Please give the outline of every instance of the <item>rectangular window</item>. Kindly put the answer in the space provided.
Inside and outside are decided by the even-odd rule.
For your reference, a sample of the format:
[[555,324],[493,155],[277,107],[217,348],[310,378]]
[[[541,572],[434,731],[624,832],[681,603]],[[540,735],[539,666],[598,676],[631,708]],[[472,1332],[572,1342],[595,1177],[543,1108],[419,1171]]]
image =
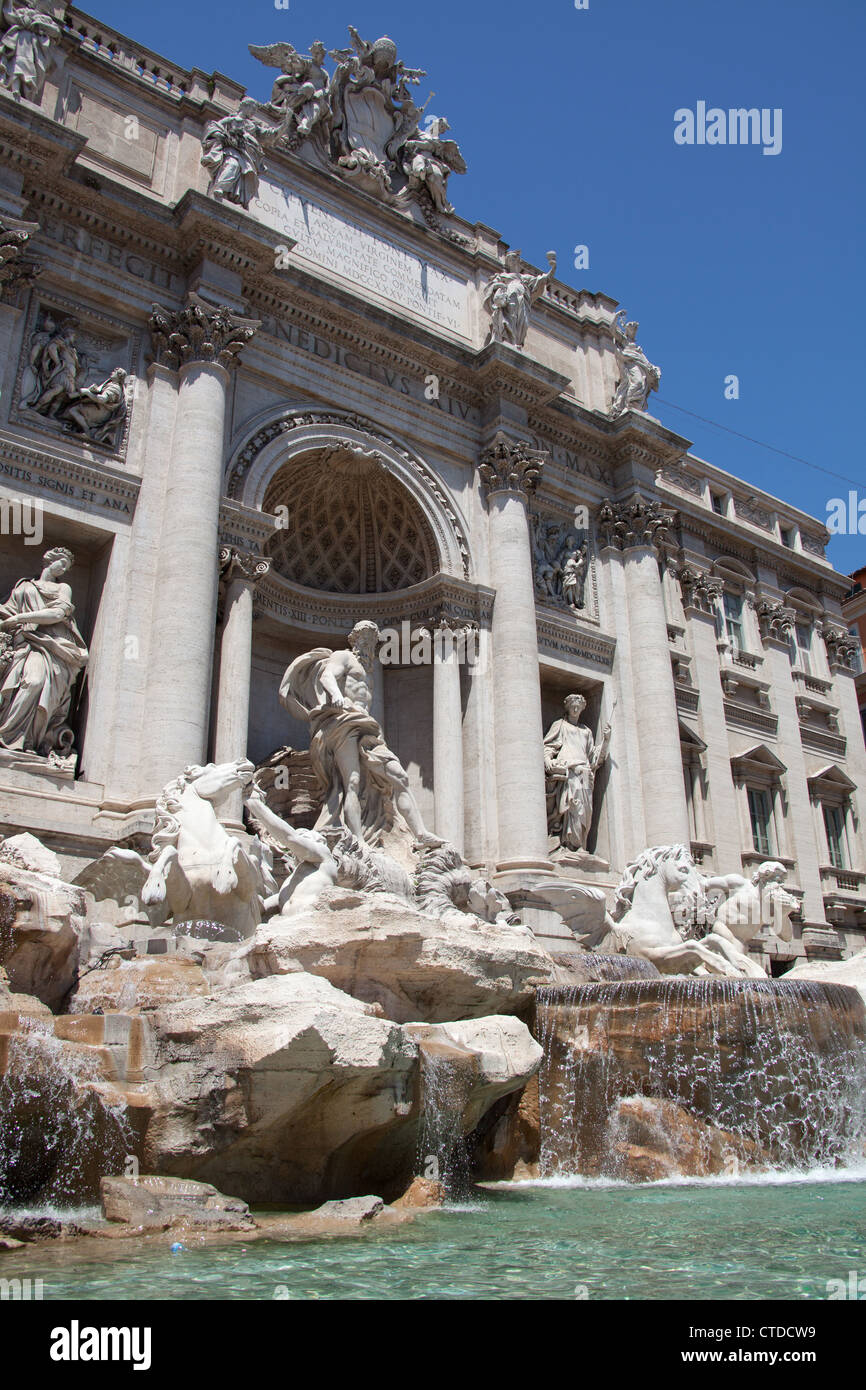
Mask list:
[[726,592],[723,599],[724,625],[724,634],[728,639],[735,654],[744,650],[742,600],[739,595]]
[[749,787],[747,790],[753,849],[759,853],[770,856],[773,852],[772,835],[772,797],[770,791],[766,789]]
[[720,515],[725,515],[725,500],[723,495],[713,492],[711,494],[712,507],[715,512]]
[[798,652],[798,659],[799,669],[805,674],[811,674],[811,630],[807,625],[799,623],[796,626],[796,641]]
[[845,836],[845,815],[842,807],[823,804],[822,808],[830,859],[830,863],[834,868],[843,869],[847,867]]

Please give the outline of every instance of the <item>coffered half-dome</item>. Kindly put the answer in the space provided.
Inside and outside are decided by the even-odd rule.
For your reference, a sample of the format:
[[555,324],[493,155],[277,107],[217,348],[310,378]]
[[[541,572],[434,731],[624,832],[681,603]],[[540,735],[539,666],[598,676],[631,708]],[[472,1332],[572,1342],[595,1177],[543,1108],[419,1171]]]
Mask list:
[[265,495],[264,511],[277,514],[283,523],[268,547],[275,569],[287,579],[310,588],[333,593],[383,593],[410,587],[435,574],[439,568],[437,549],[432,531],[417,502],[388,469],[382,454],[347,441],[335,447],[328,446],[288,463],[274,475]]

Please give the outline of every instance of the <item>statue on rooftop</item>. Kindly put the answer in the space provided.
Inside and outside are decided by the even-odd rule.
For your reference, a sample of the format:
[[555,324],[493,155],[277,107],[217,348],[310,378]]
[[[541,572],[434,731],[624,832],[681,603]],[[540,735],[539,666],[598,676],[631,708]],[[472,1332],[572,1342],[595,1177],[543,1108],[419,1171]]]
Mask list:
[[259,105],[253,98],[246,97],[240,103],[236,113],[208,123],[203,137],[201,163],[212,172],[210,191],[212,196],[247,208],[258,191],[259,173],[264,155],[263,145],[274,138],[275,128],[258,117]]
[[616,317],[615,340],[615,349],[619,372],[619,378],[610,412],[610,419],[616,419],[631,410],[646,411],[649,393],[658,389],[660,382],[660,369],[651,363],[635,340],[639,324],[633,321],[625,324],[625,312],[620,310]]
[[15,0],[5,0],[2,10],[4,30],[0,44],[0,85],[6,88],[16,97],[38,102],[41,96],[50,58],[51,41],[60,38],[61,30],[50,14],[48,5],[37,0],[30,4],[19,3]]
[[275,79],[268,110],[281,119],[277,135],[290,149],[294,149],[320,127],[327,131],[330,126],[329,76],[324,64],[326,51],[322,41],[315,40],[308,56],[298,52],[290,43],[280,42],[269,45],[249,45],[249,52],[266,66],[279,67],[282,74]]
[[490,279],[483,296],[484,307],[492,317],[487,342],[503,342],[522,349],[526,339],[532,307],[555,275],[557,261],[556,254],[550,250],[546,256],[550,269],[546,274],[522,273],[520,269],[522,259],[520,250],[510,250],[505,257],[505,268]]

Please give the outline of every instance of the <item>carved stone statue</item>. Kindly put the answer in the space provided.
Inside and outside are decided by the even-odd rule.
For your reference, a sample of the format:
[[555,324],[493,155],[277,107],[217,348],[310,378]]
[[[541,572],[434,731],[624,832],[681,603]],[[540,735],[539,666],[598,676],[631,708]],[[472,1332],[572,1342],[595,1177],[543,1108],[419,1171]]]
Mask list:
[[110,442],[125,418],[127,406],[125,388],[127,373],[123,368],[116,368],[105,381],[75,391],[60,413],[60,418],[71,428],[101,443]]
[[584,606],[584,593],[586,576],[589,563],[588,544],[585,540],[581,545],[568,554],[562,566],[561,577],[561,586],[563,598],[568,606],[576,615]]
[[257,193],[260,167],[264,156],[263,144],[273,138],[276,129],[256,116],[260,106],[252,97],[241,100],[237,113],[209,123],[203,136],[201,164],[212,171],[210,192],[213,197],[231,202],[246,208]]
[[616,318],[616,336],[615,349],[619,371],[619,378],[610,412],[610,418],[615,419],[631,410],[646,411],[649,392],[659,389],[661,370],[651,363],[635,340],[639,324],[635,322],[624,323],[625,317],[624,311],[620,311]]
[[782,941],[791,941],[793,934],[791,915],[799,911],[799,901],[782,887],[788,872],[784,865],[776,861],[765,861],[758,866],[750,880],[738,874],[702,877],[702,884],[713,907],[711,924],[713,936],[729,945],[728,958],[742,967],[742,973],[760,978],[767,974],[762,966],[748,955],[748,945],[764,926],[769,926]]
[[220,925],[229,939],[249,937],[262,919],[264,899],[276,886],[262,858],[262,847],[257,838],[246,844],[223,827],[215,810],[233,791],[249,785],[254,772],[253,764],[242,758],[231,763],[190,766],[163,788],[156,802],[156,821],[150,853],[146,859],[132,849],[114,848],[80,872],[75,883],[91,891],[98,900],[109,898],[121,903],[138,902],[153,924],[196,922]]
[[553,277],[556,267],[556,254],[551,250],[546,257],[550,267],[548,273],[540,275],[520,272],[521,252],[513,249],[505,255],[505,269],[492,277],[484,292],[483,303],[491,318],[488,341],[508,343],[523,348],[528,331],[531,308]]
[[626,868],[616,890],[614,907],[606,922],[615,948],[627,954],[641,956],[651,961],[661,973],[674,975],[693,974],[742,977],[753,972],[733,960],[729,943],[711,932],[701,940],[687,940],[676,926],[670,900],[698,875],[686,845],[648,848]]
[[249,52],[266,66],[279,67],[282,74],[275,79],[268,110],[281,120],[275,137],[292,150],[319,128],[328,131],[330,127],[329,76],[323,64],[326,54],[325,46],[318,40],[311,45],[310,55],[302,55],[288,42],[280,42],[269,45],[249,45]]
[[565,698],[566,717],[554,722],[544,739],[549,832],[562,846],[575,851],[585,849],[592,819],[594,782],[598,769],[607,757],[611,732],[610,723],[605,726],[601,740],[596,744],[589,728],[580,721],[586,705],[585,698],[577,692]]
[[14,96],[36,102],[40,99],[50,59],[51,41],[60,37],[61,30],[51,16],[47,6],[36,0],[30,4],[17,3],[17,0],[5,0],[2,12],[4,30],[0,44],[0,85],[11,91]]
[[377,655],[378,629],[373,622],[358,622],[348,636],[349,648],[340,651],[318,648],[297,658],[287,669],[280,687],[280,699],[292,715],[309,722],[311,733],[311,763],[327,800],[317,827],[332,830],[347,827],[360,841],[375,844],[382,831],[390,826],[395,807],[419,843],[431,846],[442,842],[426,829],[403,767],[386,744],[380,726],[370,712],[373,693],[373,670]]
[[75,394],[81,366],[77,345],[77,334],[75,326],[68,322],[59,328],[51,315],[45,315],[43,329],[34,334],[31,342],[29,366],[35,380],[31,390],[23,398],[23,405],[50,418],[57,417]]
[[[330,55],[337,64],[330,86],[332,122],[332,156],[343,176],[387,201],[392,201],[391,175],[394,168],[395,138],[410,134],[404,108],[412,100],[406,83],[417,85],[424,72],[420,69],[408,69],[397,57],[397,47],[386,35],[372,43],[362,39],[353,27],[349,26],[352,48],[332,50]],[[415,116],[419,114],[412,104]]]
[[400,150],[400,162],[407,181],[408,192],[428,198],[435,211],[447,216],[453,215],[454,209],[447,197],[447,180],[451,172],[462,174],[466,172],[466,164],[455,141],[442,139],[443,134],[450,128],[446,119],[430,116],[422,130],[405,141]]
[[75,623],[70,587],[61,579],[72,566],[74,557],[69,550],[59,547],[45,552],[43,569],[38,579],[21,579],[6,602],[0,605],[0,747],[47,756],[54,754],[69,755],[73,739],[72,731],[66,725],[74,682],[88,660],[88,650]]

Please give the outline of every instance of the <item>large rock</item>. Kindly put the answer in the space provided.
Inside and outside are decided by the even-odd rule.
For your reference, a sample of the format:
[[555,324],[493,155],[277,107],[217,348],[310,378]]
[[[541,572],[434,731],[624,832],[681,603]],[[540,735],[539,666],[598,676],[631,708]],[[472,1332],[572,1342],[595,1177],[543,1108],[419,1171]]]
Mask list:
[[226,1197],[210,1184],[153,1175],[102,1177],[100,1190],[103,1213],[107,1220],[127,1224],[144,1229],[165,1229],[172,1226],[208,1230],[250,1230],[256,1227],[246,1203],[237,1198]]
[[866,1003],[866,950],[861,950],[845,961],[826,961],[802,959],[784,976],[785,981],[800,980],[809,980],[824,984],[835,984],[846,985],[857,989]]
[[456,911],[439,920],[423,914],[404,901],[387,894],[351,893],[337,889],[323,893],[313,909],[271,920],[259,928],[247,954],[251,974],[257,978],[303,971],[326,978],[337,988],[359,1000],[380,1005],[386,1017],[397,1022],[440,1022],[517,1012],[531,1003],[536,985],[555,979],[555,965],[526,926],[492,923]]
[[299,1202],[354,1195],[398,1185],[413,1152],[418,1100],[417,1045],[396,1025],[371,1016],[367,1008],[316,976],[299,973],[249,982],[169,1005],[149,1017],[154,1035],[154,1060],[147,1072],[158,1097],[144,1143],[144,1162],[151,1171],[201,1179],[248,1200]]
[[70,1014],[91,1014],[99,1012],[148,1013],[176,1001],[209,994],[211,988],[200,966],[191,959],[176,955],[142,957],[127,961],[115,956],[102,969],[92,970],[83,975],[69,1005]]
[[541,1065],[544,1050],[533,1038],[526,1024],[514,1017],[496,1016],[444,1024],[409,1023],[404,1030],[430,1055],[447,1056],[455,1068],[464,1068],[472,1083],[465,1087],[460,1106],[463,1135],[469,1135],[483,1116],[502,1096],[522,1090]]
[[620,1099],[609,1120],[605,1170],[611,1176],[632,1182],[653,1181],[676,1176],[701,1177],[716,1175],[736,1176],[740,1171],[755,1171],[768,1166],[768,1156],[758,1145],[738,1135],[708,1123],[672,1101],[637,1095]]
[[85,894],[59,878],[19,866],[18,861],[0,860],[0,896],[3,900],[0,910],[0,963],[7,973],[12,990],[16,993],[34,995],[53,1010],[58,1010],[76,982],[79,957],[79,936],[85,921]]

